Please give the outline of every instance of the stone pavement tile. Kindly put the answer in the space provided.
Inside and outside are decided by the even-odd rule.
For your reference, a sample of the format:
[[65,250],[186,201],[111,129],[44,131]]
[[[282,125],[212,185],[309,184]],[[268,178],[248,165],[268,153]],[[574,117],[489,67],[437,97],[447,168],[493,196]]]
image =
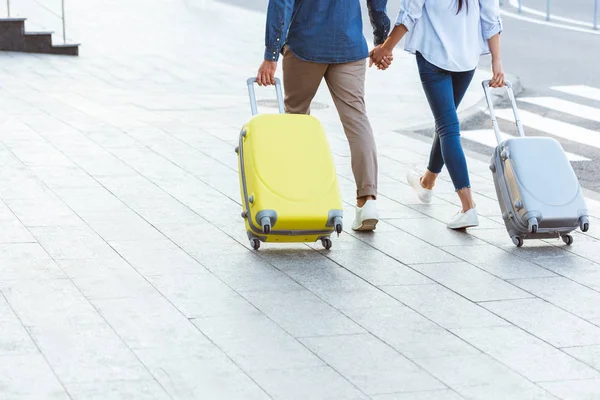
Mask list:
[[103,187],[87,187],[83,188],[63,188],[53,189],[56,194],[67,206],[84,219],[89,213],[110,212],[126,211],[130,209],[108,190]]
[[490,383],[490,384],[460,388],[459,391],[461,395],[468,399],[487,400],[503,400],[507,399],[516,400],[559,400],[559,398],[540,387],[529,383],[516,384],[512,383],[508,384],[500,384]]
[[596,263],[592,261],[570,253],[564,252],[563,255],[548,257],[538,257],[533,262],[564,277],[568,278],[583,285],[596,290],[600,290],[600,264]]
[[[283,272],[298,271],[298,274],[310,274],[312,269],[322,269],[327,268],[331,270],[335,270],[340,267],[334,262],[328,259],[322,254],[312,249],[304,244],[292,244],[284,248],[280,247],[269,248],[269,251],[260,251],[259,255],[262,259]],[[343,241],[341,236],[339,242]],[[343,249],[344,254],[347,249]],[[338,243],[337,239],[334,244]],[[315,245],[317,249],[319,245]],[[368,247],[360,247],[365,249]]]
[[2,335],[0,339],[0,356],[9,355],[13,355],[33,353],[37,353],[38,351],[25,328],[15,314],[6,301],[3,296],[0,295],[0,331]]
[[[407,265],[414,264],[439,263],[455,262],[457,259],[449,254],[432,245],[396,228],[391,228],[382,235],[375,234],[370,235],[363,235],[359,233],[351,233],[353,236],[358,237],[366,243],[378,249],[382,252],[390,256]],[[387,225],[384,221],[380,221],[376,231],[383,232]]]
[[300,290],[304,288],[292,279],[288,275],[265,263],[254,266],[244,266],[238,269],[215,269],[211,272],[216,276],[237,292],[279,290],[283,291],[292,290]]
[[528,332],[557,347],[564,347],[600,344],[600,328],[588,322],[549,303],[539,299],[528,299],[524,300],[493,302],[485,302],[480,305]]
[[68,393],[72,400],[113,400],[134,399],[139,400],[167,400],[171,398],[157,381],[153,380],[118,380],[120,381],[98,382],[70,383],[65,385]]
[[30,227],[82,226],[83,224],[80,218],[59,199],[54,196],[47,195],[43,197],[34,199],[9,199],[5,200],[6,205],[10,208],[15,215],[25,226]]
[[257,311],[249,302],[216,276],[209,273],[199,274],[181,274],[175,273],[170,275],[151,276],[147,278],[159,292],[182,313],[188,318],[221,317],[247,314]]
[[208,272],[198,262],[173,243],[165,238],[159,241],[128,241],[110,242],[110,245],[131,265],[139,272],[143,275],[147,276],[152,275],[160,275],[180,273],[199,273]]
[[81,227],[63,226],[35,227],[29,228],[32,234],[53,259],[81,259],[102,258],[109,259],[115,257],[115,251],[96,233],[90,228],[86,226]]
[[366,400],[370,398],[349,382],[336,371],[327,365],[321,367],[303,368],[279,370],[271,370],[253,371],[251,375],[254,380],[273,398],[279,400],[303,400],[307,399],[316,400],[327,400],[331,399],[342,400]]
[[135,210],[140,208],[162,207],[166,204],[170,204],[174,201],[173,197],[157,186],[145,177],[136,172],[136,174],[111,176],[98,176],[97,178],[101,184],[122,202],[126,204],[131,208]]
[[33,327],[29,329],[31,336],[62,383],[81,382],[90,382],[124,380],[151,379],[151,377],[147,371],[132,352],[106,323],[81,325],[75,329],[68,327],[55,326]]
[[2,356],[0,358],[0,385],[1,389],[0,398],[10,400],[32,399],[63,400],[69,399],[69,397],[49,366],[40,353],[35,354]]
[[321,360],[294,338],[260,312],[256,312],[243,315],[231,315],[223,317],[216,317],[197,319],[193,320],[194,324],[216,345],[246,372],[252,374],[256,370],[290,369],[326,365]]
[[194,222],[196,223],[176,224],[160,224],[160,230],[163,234],[206,267],[211,270],[215,267],[223,267],[230,266],[234,269],[238,269],[238,265],[242,263],[246,259],[260,258],[226,233],[220,230],[207,222]]
[[135,170],[106,150],[99,148],[86,154],[76,155],[71,155],[71,160],[90,175],[102,181],[108,177],[137,176],[138,174]]
[[63,326],[75,329],[79,326],[91,324],[103,324],[104,320],[69,279],[37,280],[30,279],[6,282],[0,282],[2,293],[25,327],[42,327]]
[[485,243],[465,232],[451,230],[447,228],[446,224],[433,219],[426,218],[410,219],[404,218],[402,219],[390,219],[386,221],[400,229],[420,239],[437,247],[448,246],[467,246],[485,244]]
[[421,314],[442,327],[447,329],[458,328],[471,328],[501,326],[511,325],[509,323],[476,304],[446,288],[440,285],[436,284],[432,285],[398,286],[388,286],[382,287],[385,291],[393,296],[412,309]]
[[473,399],[549,399],[554,398],[542,389],[486,354],[458,356],[418,360],[418,364],[434,376],[466,398]]
[[94,188],[99,187],[98,182],[92,177],[77,166],[33,166],[31,169],[38,179],[44,183],[48,187],[53,189],[58,188],[85,188],[89,187]]
[[575,241],[574,246],[564,246],[566,250],[574,254],[576,254],[595,262],[600,263],[600,253],[597,248],[600,248],[600,240],[587,236],[579,234],[575,236]]
[[514,286],[474,266],[464,262],[457,263],[427,264],[413,265],[411,267],[419,271],[433,280],[447,287],[472,301],[478,302],[483,301],[513,299],[533,297],[533,296]]
[[147,295],[151,295],[156,293],[156,289],[142,276],[125,261],[121,259],[108,260],[96,259],[80,260],[59,260],[58,265],[88,300],[101,299],[131,297],[141,297]]
[[393,349],[375,337],[369,334],[359,334],[300,339],[304,344],[361,390],[369,395],[410,391],[445,389],[444,385]]
[[600,392],[600,379],[591,379],[589,380],[575,380],[539,383],[541,386],[558,397],[565,400],[597,400]]
[[212,400],[230,399],[235,400],[265,400],[271,398],[220,350],[212,344],[196,344],[182,347],[166,343],[164,347],[140,349],[135,351],[139,358],[171,398],[187,400],[203,399]]
[[600,371],[600,345],[593,345],[591,346],[584,346],[570,347],[562,348],[561,350],[580,360],[595,369]]
[[401,393],[389,394],[370,396],[374,400],[461,400],[465,398],[460,395],[456,392],[452,390],[437,390],[433,391],[425,391],[419,392]]
[[2,267],[0,270],[0,283],[15,280],[23,280],[28,279],[39,280],[63,278],[64,274],[57,265],[37,243],[13,243],[9,244],[0,244],[0,264]]
[[364,329],[356,324],[340,312],[332,307],[309,291],[301,290],[293,290],[291,291],[247,292],[242,295],[252,304],[294,337],[301,337],[365,333]]
[[140,298],[105,299],[92,301],[94,305],[110,325],[128,346],[133,349],[163,347],[168,346],[193,346],[197,344],[204,344],[209,341],[197,328],[170,303],[157,293],[155,296],[147,296]]
[[[513,243],[505,228],[503,227],[497,227],[499,228],[471,230],[470,234],[492,245],[505,250],[520,257],[531,260],[535,257],[534,253],[537,255],[549,255],[548,252],[552,251],[553,246],[545,241],[534,239],[536,240],[526,240],[523,248],[517,248]],[[529,253],[531,253],[529,257],[524,256]]]
[[333,251],[326,254],[326,257],[332,260],[353,273],[375,286],[386,285],[411,285],[430,284],[434,282],[420,273],[385,254],[374,249],[367,251],[363,250]]
[[348,316],[365,329],[410,359],[414,359],[464,354],[478,354],[479,350],[416,312],[405,306],[396,306],[365,309],[353,309],[344,311]]
[[163,234],[154,226],[142,217],[131,210],[125,210],[121,211],[111,211],[87,212],[82,217],[86,223],[106,241],[159,241],[164,239]]
[[444,250],[465,261],[502,279],[516,279],[557,276],[552,272],[538,266],[533,263],[520,258],[494,246],[487,244],[475,246],[459,246],[443,247]]
[[377,201],[378,210],[381,217],[386,220],[399,219],[401,220],[406,219],[423,219],[427,216],[399,202],[394,199],[384,196],[378,196]]
[[521,288],[544,300],[584,319],[596,319],[600,318],[600,309],[598,306],[600,303],[600,293],[565,278],[559,277],[555,278],[548,278],[513,280],[512,283]]
[[31,243],[35,242],[35,239],[23,224],[15,218],[14,220],[4,220],[0,221],[2,228],[0,232],[0,243]]
[[502,327],[471,329],[455,329],[451,331],[464,340],[528,379],[535,382],[569,379],[584,379],[600,377],[600,373],[532,335],[519,328],[518,327]]

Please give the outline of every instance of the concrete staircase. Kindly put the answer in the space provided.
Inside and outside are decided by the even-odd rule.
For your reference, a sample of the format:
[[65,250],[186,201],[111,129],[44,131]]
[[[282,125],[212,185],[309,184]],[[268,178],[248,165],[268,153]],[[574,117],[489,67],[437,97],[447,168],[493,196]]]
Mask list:
[[70,44],[54,45],[52,42],[52,32],[25,32],[25,18],[4,18],[0,20],[0,51],[7,51],[64,55],[70,55],[77,56],[78,52],[79,44]]

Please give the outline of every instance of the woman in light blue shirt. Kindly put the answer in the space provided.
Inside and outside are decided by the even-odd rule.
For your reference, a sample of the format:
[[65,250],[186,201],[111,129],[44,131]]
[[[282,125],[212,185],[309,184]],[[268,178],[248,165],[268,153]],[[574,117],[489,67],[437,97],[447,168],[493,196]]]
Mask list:
[[447,226],[452,229],[462,229],[479,225],[476,208],[472,196],[466,160],[461,144],[457,108],[471,82],[481,54],[492,54],[492,77],[490,87],[503,87],[504,77],[500,56],[500,35],[502,27],[497,0],[403,0],[395,26],[386,41],[371,52],[371,62],[382,69],[386,68],[395,46],[406,34],[405,51],[415,54],[424,91],[435,119],[436,130],[427,169],[423,175],[413,172],[408,174],[408,182],[416,190],[420,200],[426,203],[430,202],[435,181],[442,168],[446,166],[462,205],[462,210],[454,216]]

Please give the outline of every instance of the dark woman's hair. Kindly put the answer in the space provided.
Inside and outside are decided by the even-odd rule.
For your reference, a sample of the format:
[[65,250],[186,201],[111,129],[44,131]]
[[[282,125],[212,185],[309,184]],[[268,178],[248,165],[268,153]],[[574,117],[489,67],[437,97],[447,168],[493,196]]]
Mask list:
[[468,0],[458,0],[458,7],[457,14],[462,10],[463,6],[463,4],[466,8],[468,13]]

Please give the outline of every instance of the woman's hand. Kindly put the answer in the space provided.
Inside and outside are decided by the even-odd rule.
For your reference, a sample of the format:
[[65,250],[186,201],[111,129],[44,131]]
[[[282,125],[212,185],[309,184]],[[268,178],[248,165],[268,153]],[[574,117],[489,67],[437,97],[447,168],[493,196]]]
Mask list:
[[386,70],[390,65],[393,58],[393,52],[382,45],[379,45],[372,50],[369,55],[370,57],[369,68],[374,64],[380,69]]
[[497,88],[499,88],[504,87],[505,83],[505,78],[503,69],[502,64],[500,61],[493,61],[492,64],[492,70],[493,76],[490,83],[490,87]]

